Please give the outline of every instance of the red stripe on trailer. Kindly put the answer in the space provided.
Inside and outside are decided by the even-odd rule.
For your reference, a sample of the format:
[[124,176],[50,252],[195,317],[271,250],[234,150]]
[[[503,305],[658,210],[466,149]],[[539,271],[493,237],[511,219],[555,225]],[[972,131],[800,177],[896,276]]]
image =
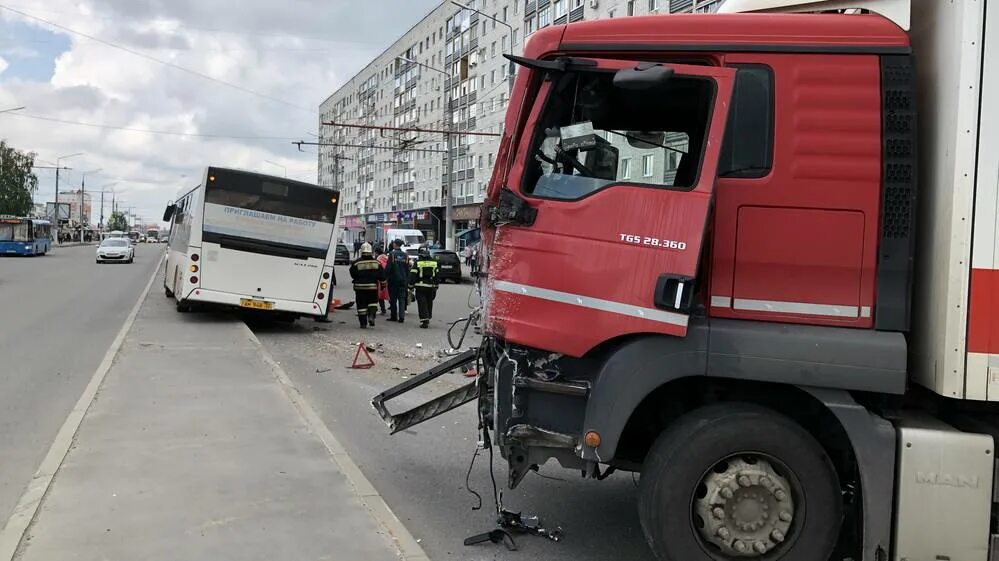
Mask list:
[[991,269],[976,269],[971,270],[967,348],[968,352],[986,353],[993,354],[999,353],[999,270]]

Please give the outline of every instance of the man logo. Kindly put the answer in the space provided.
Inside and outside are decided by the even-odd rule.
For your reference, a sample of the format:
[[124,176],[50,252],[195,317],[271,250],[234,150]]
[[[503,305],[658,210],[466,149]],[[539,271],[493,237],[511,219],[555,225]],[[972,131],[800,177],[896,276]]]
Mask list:
[[920,484],[955,487],[978,488],[980,484],[980,478],[977,476],[969,476],[944,473],[928,472],[916,471],[916,482]]

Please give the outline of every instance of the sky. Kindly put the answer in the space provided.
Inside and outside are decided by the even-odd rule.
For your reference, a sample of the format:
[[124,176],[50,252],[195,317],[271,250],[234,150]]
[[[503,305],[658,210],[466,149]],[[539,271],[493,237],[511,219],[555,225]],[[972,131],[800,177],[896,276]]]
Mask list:
[[[20,111],[0,113],[0,136],[18,149],[37,152],[36,165],[54,165],[58,157],[83,152],[58,162],[73,169],[60,172],[60,191],[77,189],[84,180],[87,192],[94,191],[95,214],[99,214],[100,191],[105,191],[105,220],[110,213],[111,190],[116,200],[149,223],[157,223],[166,205],[181,188],[195,185],[207,165],[239,168],[316,182],[316,147],[296,148],[292,140],[315,141],[320,103],[432,9],[441,0],[123,0],[0,0],[0,110],[24,106]],[[36,203],[54,200],[55,171],[39,168]]]

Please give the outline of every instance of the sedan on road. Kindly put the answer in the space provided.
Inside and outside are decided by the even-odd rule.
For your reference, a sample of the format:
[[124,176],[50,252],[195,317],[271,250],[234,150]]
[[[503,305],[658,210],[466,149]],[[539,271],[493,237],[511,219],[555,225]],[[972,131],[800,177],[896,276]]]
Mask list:
[[101,242],[96,251],[96,263],[113,262],[119,262],[132,263],[134,260],[134,248],[127,238],[107,238]]
[[345,244],[337,244],[336,246],[334,260],[334,265],[350,265],[351,259],[350,252]]
[[431,253],[438,263],[439,278],[442,283],[449,280],[459,284],[462,282],[462,275],[460,258],[456,252],[445,250],[432,250]]

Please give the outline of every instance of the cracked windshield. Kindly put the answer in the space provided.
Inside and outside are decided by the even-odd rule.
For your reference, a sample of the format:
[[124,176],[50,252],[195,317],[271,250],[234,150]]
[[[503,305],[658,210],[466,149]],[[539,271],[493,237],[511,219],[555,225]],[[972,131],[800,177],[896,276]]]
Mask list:
[[355,561],[994,561],[999,558],[999,242],[999,132],[999,65],[986,55],[999,47],[999,3],[975,0],[243,0],[0,0],[0,561]]

